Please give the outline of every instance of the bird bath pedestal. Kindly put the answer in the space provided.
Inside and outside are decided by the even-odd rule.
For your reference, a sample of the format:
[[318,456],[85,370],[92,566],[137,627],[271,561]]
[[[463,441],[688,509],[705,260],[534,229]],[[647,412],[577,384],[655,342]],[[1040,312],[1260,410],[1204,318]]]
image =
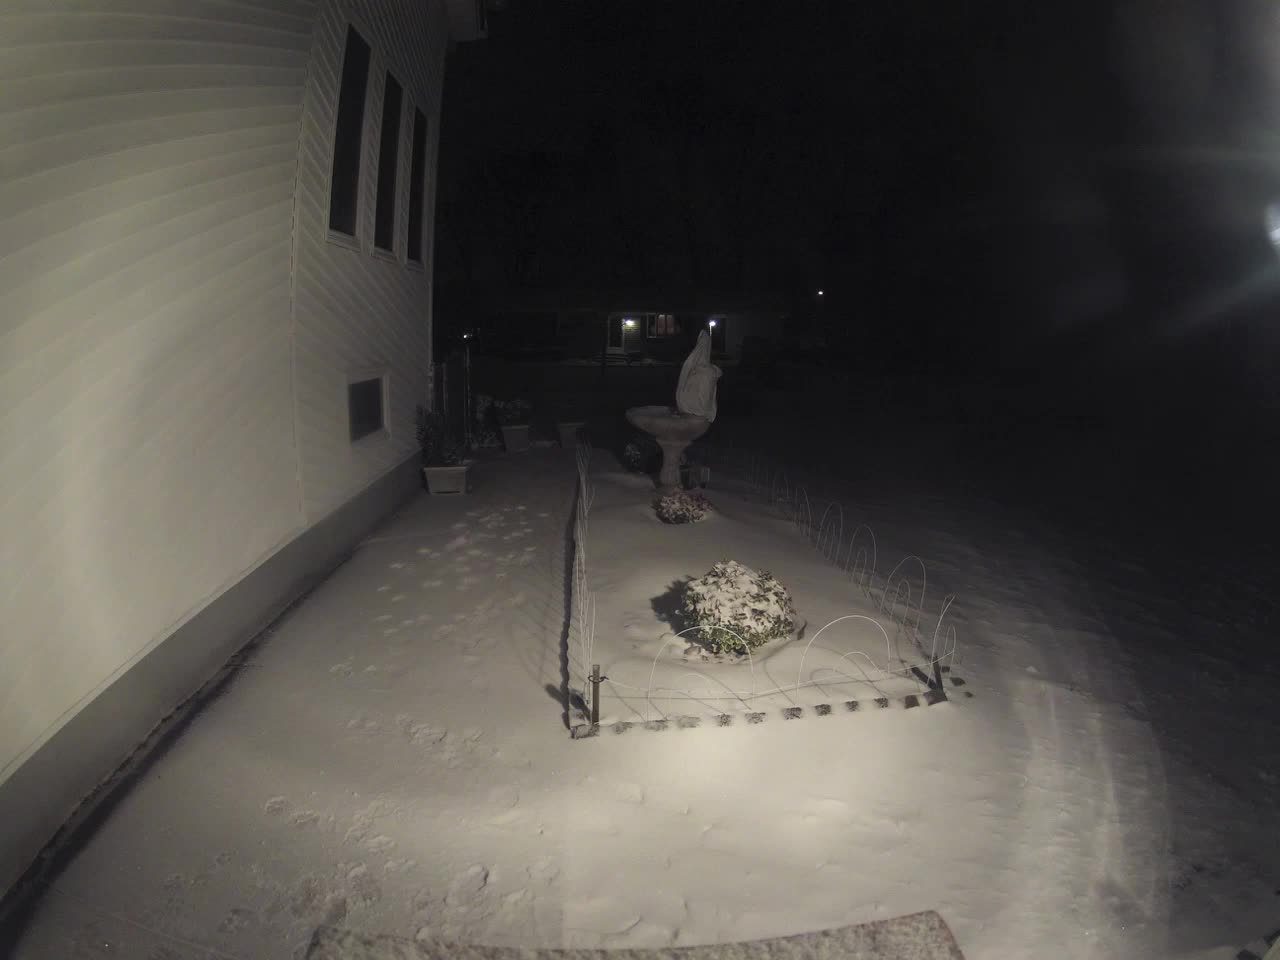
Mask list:
[[627,409],[626,417],[632,425],[654,437],[662,451],[663,459],[658,485],[665,490],[680,489],[680,474],[679,467],[681,456],[692,441],[702,436],[710,427],[711,421],[702,417],[682,413],[672,406],[644,406]]

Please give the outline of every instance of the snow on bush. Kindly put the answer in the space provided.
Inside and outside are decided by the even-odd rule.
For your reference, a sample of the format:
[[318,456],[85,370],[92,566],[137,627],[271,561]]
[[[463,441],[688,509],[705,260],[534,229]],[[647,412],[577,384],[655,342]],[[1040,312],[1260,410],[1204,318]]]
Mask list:
[[702,494],[683,491],[674,491],[663,494],[656,499],[654,505],[657,516],[665,523],[676,524],[695,522],[704,518],[711,509],[709,501]]
[[696,632],[698,641],[714,653],[729,652],[743,655],[771,640],[789,635],[794,627],[794,604],[784,587],[767,571],[758,572],[735,561],[718,562],[704,577],[690,581],[685,588],[682,611],[688,624],[707,628]]
[[633,472],[648,472],[658,452],[657,444],[639,437],[628,442],[623,450],[622,459],[625,466]]
[[[627,443],[622,452],[622,461],[628,470],[641,473],[653,473],[661,467],[663,453],[657,442],[648,436],[638,436]],[[680,467],[689,464],[686,454],[682,452],[680,459]]]

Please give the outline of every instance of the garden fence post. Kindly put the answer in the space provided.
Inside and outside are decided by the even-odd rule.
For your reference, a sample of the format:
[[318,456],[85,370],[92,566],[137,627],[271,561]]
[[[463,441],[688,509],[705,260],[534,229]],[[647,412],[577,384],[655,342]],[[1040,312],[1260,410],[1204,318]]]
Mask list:
[[598,727],[599,723],[600,685],[601,680],[600,667],[597,663],[592,666],[591,681],[592,685],[591,706],[591,724],[593,728]]

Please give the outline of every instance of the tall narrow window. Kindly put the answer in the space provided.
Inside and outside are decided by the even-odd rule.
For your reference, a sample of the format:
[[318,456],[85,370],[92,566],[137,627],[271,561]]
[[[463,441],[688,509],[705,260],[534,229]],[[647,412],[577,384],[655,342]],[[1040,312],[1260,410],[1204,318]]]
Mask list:
[[394,249],[397,174],[402,100],[402,88],[391,74],[387,73],[383,105],[378,167],[375,226],[375,246],[385,250]]
[[363,121],[371,49],[353,27],[348,27],[338,102],[331,187],[329,224],[331,229],[352,236],[356,235]]
[[410,261],[423,263],[423,226],[427,129],[427,120],[421,111],[415,109],[414,114],[408,230],[408,247],[407,256]]

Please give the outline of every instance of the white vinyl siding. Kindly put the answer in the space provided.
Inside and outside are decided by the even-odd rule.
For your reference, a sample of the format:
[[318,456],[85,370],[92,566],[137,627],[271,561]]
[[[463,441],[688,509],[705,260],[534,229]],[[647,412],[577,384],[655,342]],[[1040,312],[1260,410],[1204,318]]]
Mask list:
[[298,138],[315,5],[287,0],[241,3],[190,0],[118,0],[110,10],[52,0],[0,16],[0,284],[4,305],[0,319],[0,566],[4,627],[0,634],[0,782],[84,703],[142,654],[299,531],[302,527],[290,377],[290,262]]
[[[397,5],[329,0],[323,4],[316,26],[305,104],[300,156],[296,280],[298,431],[305,513],[309,523],[319,519],[417,451],[413,425],[415,405],[431,403],[430,238],[433,223],[431,183],[436,165],[436,139],[448,26],[443,4],[431,3]],[[366,109],[356,244],[334,242],[328,229],[328,198],[338,91],[347,26],[352,23],[373,49]],[[374,250],[374,219],[383,90],[388,70],[403,87],[396,208],[395,258]],[[416,107],[428,117],[426,272],[405,265],[412,126],[402,119]],[[350,439],[346,386],[356,372],[371,369],[388,370],[387,431],[353,444]]]

